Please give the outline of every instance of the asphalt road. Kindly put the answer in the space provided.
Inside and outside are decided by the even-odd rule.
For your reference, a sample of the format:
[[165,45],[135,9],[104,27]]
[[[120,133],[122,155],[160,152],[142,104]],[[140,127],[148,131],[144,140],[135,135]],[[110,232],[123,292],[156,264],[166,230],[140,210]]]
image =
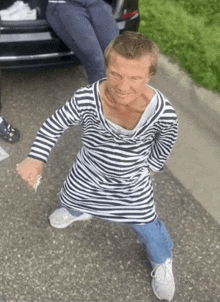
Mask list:
[[[36,132],[46,118],[67,100],[76,89],[86,85],[84,72],[81,66],[75,67],[55,68],[42,71],[22,72],[2,71],[2,90],[3,114],[21,133],[21,141],[13,146],[0,141],[0,145],[10,156],[0,164],[0,302],[87,302],[154,302],[158,301],[151,289],[150,267],[143,250],[134,234],[127,226],[95,219],[85,222],[78,222],[63,230],[54,229],[49,225],[48,216],[58,205],[57,195],[77,151],[80,147],[80,132],[79,128],[69,130],[62,136],[54,150],[46,167],[42,182],[36,193],[27,187],[16,174],[16,164],[22,161],[28,153]],[[154,183],[157,211],[169,230],[175,245],[173,252],[174,260],[174,273],[176,281],[176,292],[173,302],[220,302],[220,226],[198,201],[189,193],[167,167],[162,173],[152,175]]]

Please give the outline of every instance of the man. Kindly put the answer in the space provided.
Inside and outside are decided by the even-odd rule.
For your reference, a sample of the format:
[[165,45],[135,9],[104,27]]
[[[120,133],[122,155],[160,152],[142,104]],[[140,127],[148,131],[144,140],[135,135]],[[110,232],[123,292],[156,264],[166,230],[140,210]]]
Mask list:
[[18,173],[32,188],[36,185],[38,176],[42,175],[44,162],[46,162],[51,150],[62,133],[69,127],[80,124],[82,128],[82,147],[78,154],[60,193],[60,207],[51,214],[49,218],[51,226],[58,228],[64,228],[76,221],[89,219],[93,216],[108,220],[130,224],[145,246],[147,255],[153,267],[152,276],[152,287],[156,296],[160,299],[172,300],[175,289],[175,285],[172,270],[172,242],[162,222],[158,219],[155,209],[152,184],[149,176],[151,171],[156,172],[162,170],[177,137],[178,127],[176,114],[169,102],[161,93],[148,85],[149,81],[156,71],[158,51],[157,46],[140,33],[126,32],[111,42],[105,52],[107,79],[103,79],[85,88],[78,90],[72,98],[62,107],[55,112],[41,127],[33,144],[28,158],[23,161],[17,168]]

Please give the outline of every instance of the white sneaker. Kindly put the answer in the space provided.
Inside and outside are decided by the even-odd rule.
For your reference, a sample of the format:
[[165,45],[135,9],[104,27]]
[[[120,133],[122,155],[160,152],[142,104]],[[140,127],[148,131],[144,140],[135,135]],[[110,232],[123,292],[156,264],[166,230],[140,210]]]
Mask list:
[[5,17],[9,15],[10,14],[14,13],[18,11],[22,11],[24,9],[28,7],[28,4],[27,4],[22,1],[16,1],[13,5],[6,9],[0,11],[0,13],[1,17]]
[[65,228],[73,223],[73,222],[83,220],[88,220],[92,218],[92,215],[84,213],[83,213],[78,216],[74,216],[70,214],[68,210],[63,207],[56,209],[49,217],[50,222],[51,226],[55,227],[56,228]]
[[157,298],[161,300],[164,299],[170,301],[171,301],[174,295],[175,289],[175,283],[172,270],[172,259],[168,258],[164,263],[156,265],[155,267],[151,273],[152,278],[152,288]]
[[1,16],[1,19],[4,21],[12,21],[29,20],[36,20],[37,18],[37,11],[36,9],[32,9],[32,10],[28,7],[23,10],[20,10],[16,12],[14,12],[10,14]]

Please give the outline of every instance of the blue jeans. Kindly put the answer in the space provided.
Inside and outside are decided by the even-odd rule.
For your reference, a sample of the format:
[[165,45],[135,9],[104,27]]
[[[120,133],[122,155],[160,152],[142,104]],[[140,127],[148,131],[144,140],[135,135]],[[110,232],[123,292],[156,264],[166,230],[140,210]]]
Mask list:
[[156,220],[150,223],[148,223],[144,225],[132,225],[131,228],[137,235],[140,241],[144,244],[145,248],[146,254],[149,260],[155,264],[160,264],[165,262],[167,258],[173,257],[172,256],[172,252],[173,243],[164,224],[163,223],[160,219],[156,219]]
[[67,0],[67,3],[49,3],[47,7],[46,16],[49,23],[57,35],[62,39],[69,49],[73,51],[83,64],[87,74],[89,83],[92,83],[104,77],[105,77],[105,65],[103,52],[110,42],[119,34],[119,30],[115,21],[106,3],[102,0]]
[[[167,258],[172,258],[172,253],[173,243],[164,224],[159,218],[154,221],[143,225],[139,225],[135,224],[130,225],[131,229],[136,233],[139,239],[144,245],[146,254],[149,260],[155,264],[160,264],[165,262]],[[66,208],[71,215],[78,216],[82,214],[80,212],[76,212],[68,208]],[[63,206],[61,202],[60,204],[61,208]]]

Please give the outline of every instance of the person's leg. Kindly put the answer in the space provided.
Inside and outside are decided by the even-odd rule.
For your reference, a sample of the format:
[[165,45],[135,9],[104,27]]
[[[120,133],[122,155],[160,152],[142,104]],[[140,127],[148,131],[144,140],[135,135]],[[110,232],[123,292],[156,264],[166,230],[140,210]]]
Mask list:
[[147,256],[152,264],[153,269],[151,273],[152,279],[152,289],[159,300],[165,299],[171,301],[174,295],[175,289],[175,283],[172,270],[172,254],[171,252],[173,245],[172,241],[164,225],[161,221],[157,219],[153,222],[148,224],[142,225],[132,225],[132,229],[136,232],[140,240],[144,243]]
[[156,264],[160,264],[165,262],[167,258],[171,258],[172,256],[172,252],[171,252],[173,245],[172,241],[169,235],[165,226],[160,219],[156,219],[154,222],[143,225],[133,225],[131,226],[132,230],[136,232],[138,237],[140,241],[144,243],[146,254],[150,261]]
[[61,4],[54,4],[56,5],[49,4],[47,8],[47,19],[49,23],[56,33],[64,42],[70,49],[74,51],[76,55],[81,61],[87,73],[89,83],[93,83],[101,78],[105,77],[105,69],[104,58],[102,50],[93,28],[89,20],[87,9],[81,5],[76,3],[68,3]]
[[87,0],[87,6],[91,22],[103,52],[109,44],[115,37],[119,35],[119,29],[115,20],[112,13],[112,9],[110,10],[107,3],[106,3],[102,0]]

